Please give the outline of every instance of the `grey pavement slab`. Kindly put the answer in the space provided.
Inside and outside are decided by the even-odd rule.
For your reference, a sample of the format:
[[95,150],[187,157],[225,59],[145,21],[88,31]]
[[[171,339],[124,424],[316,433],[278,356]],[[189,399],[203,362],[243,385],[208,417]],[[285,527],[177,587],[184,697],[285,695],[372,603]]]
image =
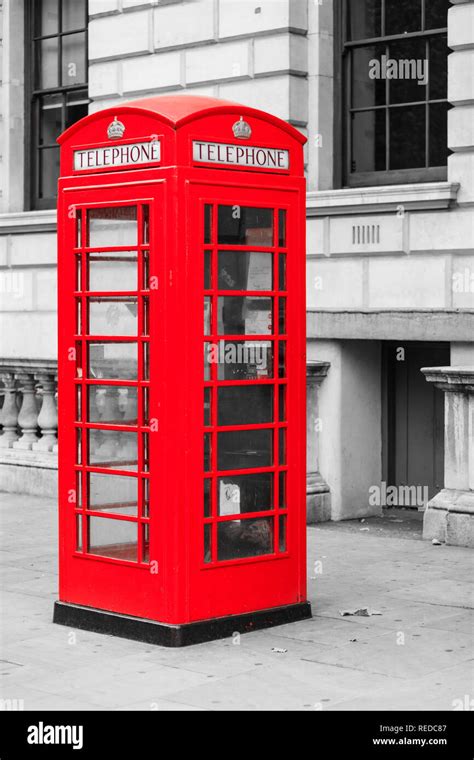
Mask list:
[[[129,710],[349,710],[452,709],[453,701],[473,692],[473,585],[474,553],[461,547],[437,547],[421,540],[420,516],[401,514],[402,525],[390,518],[324,525],[308,528],[308,592],[314,615],[312,619],[246,635],[180,649],[170,649],[52,625],[53,602],[57,597],[57,571],[56,506],[51,500],[0,493],[0,564],[2,569],[0,596],[0,699],[22,699],[25,709]],[[382,615],[367,617],[341,617],[340,610],[367,607],[381,611]]]

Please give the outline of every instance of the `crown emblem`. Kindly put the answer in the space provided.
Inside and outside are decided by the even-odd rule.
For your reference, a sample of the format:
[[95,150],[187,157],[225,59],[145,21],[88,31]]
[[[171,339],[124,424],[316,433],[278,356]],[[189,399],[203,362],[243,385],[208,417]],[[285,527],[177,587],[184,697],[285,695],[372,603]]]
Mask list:
[[118,120],[116,115],[113,120],[109,125],[107,129],[107,134],[109,139],[118,139],[122,137],[125,131],[125,127],[123,123]]
[[235,122],[232,128],[235,137],[241,139],[250,139],[252,132],[250,125],[245,121],[244,121],[242,115],[239,120],[240,121]]

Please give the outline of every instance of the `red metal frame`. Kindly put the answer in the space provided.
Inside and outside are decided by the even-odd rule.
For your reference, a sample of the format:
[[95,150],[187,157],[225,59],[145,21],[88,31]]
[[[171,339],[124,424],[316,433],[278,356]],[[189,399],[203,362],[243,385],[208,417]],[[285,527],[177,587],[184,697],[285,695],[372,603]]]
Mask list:
[[[305,191],[301,135],[289,125],[257,110],[210,99],[179,97],[140,101],[88,116],[61,136],[61,174],[58,207],[59,251],[59,433],[60,597],[61,601],[178,625],[302,602],[306,600],[305,515]],[[240,116],[252,124],[253,135],[245,144],[288,149],[291,168],[287,171],[192,165],[192,140],[237,143],[231,127]],[[108,124],[115,116],[126,125],[126,137],[119,144],[161,137],[161,165],[72,172],[74,150],[103,145]],[[203,378],[203,346],[226,342],[270,343],[273,350],[273,372],[246,379],[218,377],[218,364],[210,364],[210,377]],[[270,290],[218,289],[218,251],[266,253],[272,259],[272,282]],[[273,234],[270,245],[218,243],[218,206],[232,206],[271,209]],[[254,512],[218,515],[217,478],[270,473],[273,501]],[[272,419],[262,423],[217,425],[219,388],[272,387]],[[264,298],[273,302],[271,334],[218,334],[218,298]],[[218,471],[218,443],[221,433],[268,430],[273,438],[270,464]],[[218,527],[241,519],[250,525],[260,518],[270,521],[273,544],[268,553],[222,559],[218,557]],[[119,209],[136,207],[138,237],[133,245],[91,245],[86,233],[88,209]],[[88,275],[90,254],[114,256],[128,251],[136,262],[137,289],[91,290]],[[137,351],[136,376],[97,377],[88,368],[96,343],[109,350],[134,344]],[[91,300],[115,308],[128,301],[132,317],[136,308],[136,334],[89,334]],[[136,535],[136,547],[126,543],[91,547],[90,522],[111,530],[123,523]],[[126,392],[132,411],[121,418],[94,419],[90,414],[94,389],[103,393],[112,410],[117,408],[118,394]],[[88,491],[91,473],[110,476],[110,494],[98,510]],[[136,444],[136,456],[113,459],[127,433]],[[122,477],[121,487],[136,480],[136,497],[120,498],[113,494]],[[204,297],[211,303],[211,331],[205,336],[202,317]],[[212,207],[211,240],[204,241],[204,207]],[[211,282],[206,290],[204,280],[204,251],[209,251]],[[203,471],[205,435],[212,444],[208,471]],[[92,460],[91,440],[111,458]],[[203,417],[205,387],[210,392],[209,425]],[[203,509],[205,481],[210,483],[210,514]],[[280,211],[286,215],[286,240],[279,240]],[[280,258],[285,257],[285,288],[279,287]],[[285,372],[279,371],[279,347],[285,345]],[[148,240],[143,239],[143,210],[148,209]],[[285,436],[285,459],[279,459],[279,435]],[[285,330],[280,332],[279,305],[285,306]],[[285,500],[280,503],[280,483],[286,481]],[[280,415],[280,395],[285,394],[285,416]],[[285,543],[280,544],[281,525],[285,524]],[[210,548],[205,546],[205,530],[211,534]]]

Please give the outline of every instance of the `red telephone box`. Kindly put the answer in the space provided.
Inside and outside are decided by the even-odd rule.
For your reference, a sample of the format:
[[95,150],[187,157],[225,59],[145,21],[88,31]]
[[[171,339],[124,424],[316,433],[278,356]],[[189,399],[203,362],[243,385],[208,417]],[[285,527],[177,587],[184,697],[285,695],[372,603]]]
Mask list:
[[305,503],[305,189],[302,145],[306,138],[282,120],[261,111],[217,99],[182,95],[139,100],[92,114],[70,127],[59,139],[61,155],[58,208],[59,250],[59,482],[60,584],[54,619],[58,623],[176,647],[311,616],[306,596]]

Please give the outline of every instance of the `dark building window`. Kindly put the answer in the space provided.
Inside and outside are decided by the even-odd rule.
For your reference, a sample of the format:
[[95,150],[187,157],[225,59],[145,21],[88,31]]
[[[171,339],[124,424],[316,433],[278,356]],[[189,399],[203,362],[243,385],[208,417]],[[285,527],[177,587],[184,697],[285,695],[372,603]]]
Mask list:
[[57,180],[59,173],[59,150],[56,139],[66,128],[87,114],[88,106],[87,73],[87,0],[28,0],[26,8],[27,72],[27,191],[29,207],[35,209],[50,208],[55,205]]
[[344,185],[355,186],[446,179],[447,151],[447,13],[450,2],[446,0],[343,0],[342,26],[343,30],[343,87],[345,146]]

